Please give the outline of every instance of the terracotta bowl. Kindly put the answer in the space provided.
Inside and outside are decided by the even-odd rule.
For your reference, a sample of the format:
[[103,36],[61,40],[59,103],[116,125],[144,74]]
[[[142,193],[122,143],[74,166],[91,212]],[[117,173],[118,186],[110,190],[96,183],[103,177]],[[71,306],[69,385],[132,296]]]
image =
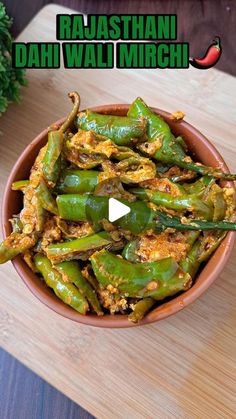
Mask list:
[[[142,325],[158,321],[178,312],[198,298],[216,279],[225,266],[233,247],[235,236],[234,232],[229,232],[224,240],[206,265],[201,270],[192,288],[167,302],[152,310],[138,325]],[[113,328],[132,327],[137,326],[130,322],[125,315],[106,315],[103,317],[98,317],[93,314],[84,316],[69,307],[59,300],[56,296],[37,275],[32,272],[19,255],[13,262],[14,267],[32,293],[42,302],[59,314],[77,322],[100,327]],[[3,200],[2,213],[2,223],[3,233],[5,237],[11,233],[11,227],[9,221],[13,214],[18,214],[22,207],[22,193],[11,191],[11,185],[13,181],[28,178],[31,167],[41,147],[44,146],[47,140],[47,128],[32,141],[17,160],[10,174],[6,187]],[[153,110],[162,116],[170,126],[175,135],[182,135],[186,142],[193,157],[204,164],[215,167],[219,167],[226,172],[230,172],[223,159],[215,148],[199,131],[189,124],[185,122],[175,122],[170,118],[170,114],[159,109],[153,108]],[[126,115],[129,105],[107,105],[98,107],[91,109],[97,112],[118,115]],[[60,124],[64,121],[62,119],[55,123]]]

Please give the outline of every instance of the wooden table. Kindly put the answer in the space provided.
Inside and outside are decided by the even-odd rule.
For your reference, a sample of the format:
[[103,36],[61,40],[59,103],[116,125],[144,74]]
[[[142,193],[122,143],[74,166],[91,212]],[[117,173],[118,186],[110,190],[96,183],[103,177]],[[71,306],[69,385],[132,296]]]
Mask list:
[[[235,417],[236,366],[236,314],[235,257],[234,253],[219,279],[199,300],[176,315],[154,325],[121,330],[105,330],[82,326],[61,317],[40,303],[27,289],[12,267],[11,263],[1,266],[0,311],[0,333],[2,346],[31,369],[90,412],[100,418],[230,418]],[[20,106],[13,104],[1,119],[0,155],[1,195],[13,163],[24,148],[38,132],[66,113],[70,107],[65,93],[75,89],[81,93],[83,107],[109,103],[130,102],[139,94],[150,104],[170,111],[183,110],[187,113],[186,120],[199,128],[219,149],[234,172],[236,147],[235,138],[236,79],[216,70],[200,71],[195,69],[183,70],[66,70],[62,68],[58,70],[28,70],[29,85],[23,92],[23,100]],[[69,10],[51,5],[42,10],[20,36],[20,41],[55,41],[55,15]]]

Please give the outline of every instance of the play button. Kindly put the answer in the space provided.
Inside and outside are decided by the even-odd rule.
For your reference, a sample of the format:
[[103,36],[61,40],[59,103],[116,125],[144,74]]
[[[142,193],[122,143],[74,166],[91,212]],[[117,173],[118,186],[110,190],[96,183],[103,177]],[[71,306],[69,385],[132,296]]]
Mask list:
[[108,218],[110,222],[113,222],[128,214],[131,210],[130,207],[122,203],[116,199],[114,198],[109,198],[109,199]]
[[129,231],[133,234],[138,234],[148,229],[152,229],[153,225],[152,221],[153,217],[153,211],[143,201],[135,200],[133,195],[124,189],[118,176],[100,181],[92,194],[84,195],[84,199],[86,200],[85,210],[81,215],[83,220],[85,219],[90,222],[92,221],[94,230],[98,231],[102,231],[108,227],[111,228],[104,221],[108,220],[109,222],[114,224],[114,227],[122,231]]

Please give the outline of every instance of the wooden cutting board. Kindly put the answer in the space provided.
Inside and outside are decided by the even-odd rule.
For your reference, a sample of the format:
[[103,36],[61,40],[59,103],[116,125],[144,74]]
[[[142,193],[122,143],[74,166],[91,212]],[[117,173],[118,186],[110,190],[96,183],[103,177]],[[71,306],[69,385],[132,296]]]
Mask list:
[[[123,330],[106,330],[83,326],[61,317],[40,303],[29,291],[15,272],[11,263],[1,266],[0,309],[0,329],[1,343],[4,348],[54,386],[99,418],[230,418],[235,417],[236,365],[236,291],[235,276],[235,251],[223,273],[212,287],[195,303],[176,315],[153,325]],[[236,79],[230,76],[215,70],[200,71],[195,69],[182,70],[66,70],[62,68],[58,70],[32,70],[27,73],[29,84],[23,92],[23,102],[19,105],[11,105],[6,113],[0,120],[0,156],[1,196],[12,165],[27,144],[44,128],[68,112],[70,106],[66,93],[75,89],[81,93],[83,107],[102,104],[131,102],[138,94],[150,104],[170,111],[182,110],[186,112],[186,120],[196,126],[214,143],[225,158],[232,171],[236,172],[235,158],[236,154],[235,132],[236,124]],[[54,5],[43,8],[20,36],[20,41],[55,41],[55,18],[57,13],[69,13],[70,10]]]

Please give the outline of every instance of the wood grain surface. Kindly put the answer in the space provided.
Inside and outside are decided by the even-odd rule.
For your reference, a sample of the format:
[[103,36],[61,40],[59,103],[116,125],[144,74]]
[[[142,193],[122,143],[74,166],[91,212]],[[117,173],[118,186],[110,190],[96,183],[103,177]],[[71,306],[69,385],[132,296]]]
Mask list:
[[176,13],[178,17],[178,41],[186,41],[190,43],[190,52],[193,57],[202,57],[215,34],[222,38],[223,52],[222,56],[216,67],[231,74],[236,75],[236,68],[235,64],[236,60],[235,37],[236,17],[236,0],[118,0],[23,0],[3,0],[10,15],[14,18],[13,31],[16,36],[40,9],[48,3],[54,3],[63,5],[84,13],[91,13],[95,14],[104,13],[109,14],[116,13],[161,14]]
[[[2,346],[22,362],[92,414],[100,418],[210,418],[218,419],[235,417],[236,365],[236,297],[235,276],[236,262],[235,251],[218,280],[199,300],[176,315],[153,325],[121,330],[105,330],[82,326],[59,316],[40,303],[26,288],[9,263],[1,266],[0,311],[0,337]],[[235,112],[236,102],[236,79],[216,70],[199,71],[195,69],[183,70],[63,70],[32,70],[27,72],[29,84],[24,91],[21,105],[12,105],[1,119],[0,156],[1,196],[12,165],[23,149],[41,130],[66,113],[70,107],[66,93],[77,88],[82,97],[82,107],[101,104],[130,102],[139,94],[150,104],[169,111],[182,110],[186,111],[186,120],[196,126],[214,143],[225,158],[232,171],[236,172],[235,162],[236,146],[234,135],[236,124]],[[49,5],[39,13],[21,35],[20,41],[53,41],[55,37],[55,14],[66,12],[62,7]]]
[[94,419],[91,415],[43,380],[3,350],[0,350],[0,415],[1,419]]

